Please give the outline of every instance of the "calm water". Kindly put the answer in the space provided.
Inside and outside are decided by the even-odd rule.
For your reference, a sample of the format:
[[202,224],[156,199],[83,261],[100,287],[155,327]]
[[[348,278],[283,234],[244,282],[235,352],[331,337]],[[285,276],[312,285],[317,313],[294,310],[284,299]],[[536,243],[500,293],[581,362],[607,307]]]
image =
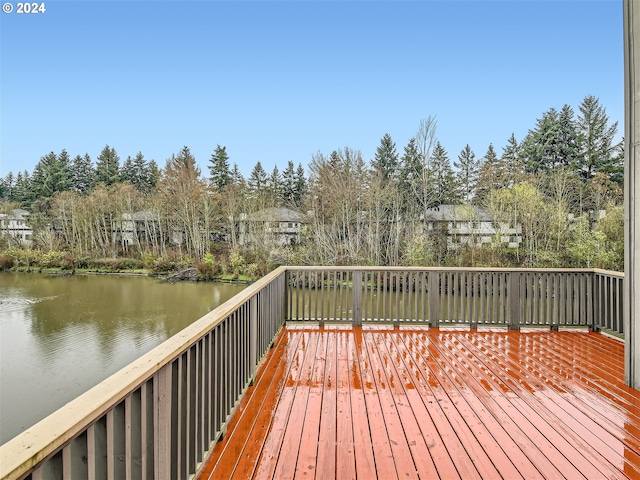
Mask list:
[[162,342],[242,290],[245,286],[220,283],[182,283],[172,284],[153,278],[99,275],[51,276],[40,274],[24,274],[0,272],[0,445]]

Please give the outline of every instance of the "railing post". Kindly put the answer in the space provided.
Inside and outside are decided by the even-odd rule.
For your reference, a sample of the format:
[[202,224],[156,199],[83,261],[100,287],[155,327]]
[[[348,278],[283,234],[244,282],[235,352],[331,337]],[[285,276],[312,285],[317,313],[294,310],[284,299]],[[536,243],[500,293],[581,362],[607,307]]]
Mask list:
[[430,271],[428,275],[428,284],[429,322],[430,328],[438,328],[439,326],[439,272],[435,271]]
[[598,276],[596,272],[592,271],[590,275],[590,282],[587,283],[588,287],[588,309],[591,316],[589,329],[596,332],[600,331],[600,324],[598,315],[597,294],[597,288]]
[[519,272],[509,272],[508,296],[509,306],[509,330],[520,330],[520,276]]
[[170,362],[157,372],[154,381],[155,394],[154,417],[154,466],[155,478],[171,478],[172,457],[171,453],[172,429],[172,365]]
[[289,283],[291,272],[287,268],[282,276],[282,282],[284,282],[282,289],[283,298],[282,299],[282,307],[283,317],[281,320],[283,325],[287,320],[291,320],[291,316],[289,296]]
[[253,385],[255,377],[257,361],[257,354],[259,337],[258,330],[258,296],[256,293],[249,301],[249,336],[250,334],[249,343],[249,354],[250,376],[250,385]]
[[353,274],[352,286],[353,294],[353,326],[362,326],[362,271],[354,271]]

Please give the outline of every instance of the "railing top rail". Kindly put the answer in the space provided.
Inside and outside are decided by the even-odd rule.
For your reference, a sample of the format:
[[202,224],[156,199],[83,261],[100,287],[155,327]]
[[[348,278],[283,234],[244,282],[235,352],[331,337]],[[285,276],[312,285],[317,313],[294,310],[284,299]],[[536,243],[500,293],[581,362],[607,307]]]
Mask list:
[[622,272],[613,271],[594,268],[593,272],[597,274],[606,275],[624,278],[624,273]]
[[598,273],[614,275],[624,275],[618,272],[609,271],[590,268],[505,268],[483,267],[406,267],[402,266],[398,267],[384,266],[385,267],[375,266],[286,266],[287,271],[334,271],[338,270],[347,271],[394,271],[403,272],[412,271],[416,272],[420,271],[455,272],[529,272],[552,273]]
[[164,366],[168,364],[268,284],[274,280],[285,271],[285,267],[279,267],[245,289],[138,359],[129,364],[100,383],[0,447],[0,478],[18,478],[42,460],[59,449],[121,401],[124,396],[128,395],[150,378]]

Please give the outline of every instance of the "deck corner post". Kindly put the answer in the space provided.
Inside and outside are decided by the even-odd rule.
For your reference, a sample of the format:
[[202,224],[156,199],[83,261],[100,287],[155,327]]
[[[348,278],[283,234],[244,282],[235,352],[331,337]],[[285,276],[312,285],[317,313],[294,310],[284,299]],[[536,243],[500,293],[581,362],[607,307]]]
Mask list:
[[291,314],[289,306],[289,287],[290,271],[287,267],[282,276],[282,281],[283,283],[281,293],[282,291],[282,325],[285,325]]
[[353,326],[362,326],[362,271],[358,270],[353,271],[353,280],[352,284],[353,296]]
[[508,330],[520,330],[520,273],[516,271],[509,272],[508,283],[508,291],[507,295],[508,299],[509,317]]
[[[640,212],[640,150],[637,145],[640,140],[640,79],[637,72],[640,68],[640,12],[636,12],[637,2],[633,0],[623,0],[624,62],[624,87],[625,97],[624,136],[624,184],[625,274],[623,282],[623,328],[625,339],[625,383],[633,388],[640,389],[640,329],[638,323],[640,319],[640,277],[640,255],[637,250],[640,239],[640,222],[636,219]],[[638,49],[635,42],[639,42]]]

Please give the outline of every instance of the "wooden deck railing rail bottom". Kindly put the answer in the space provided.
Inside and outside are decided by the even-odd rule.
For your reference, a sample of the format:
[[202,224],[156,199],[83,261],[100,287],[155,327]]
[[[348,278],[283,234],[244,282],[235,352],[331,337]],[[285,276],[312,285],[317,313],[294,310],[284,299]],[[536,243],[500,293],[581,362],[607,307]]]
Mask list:
[[284,322],[347,322],[357,327],[363,323],[426,324],[431,327],[488,325],[517,329],[524,327],[588,327],[622,336],[622,274],[592,269],[494,269],[342,267],[280,267],[201,319],[34,426],[0,447],[0,476],[1,480],[90,478],[103,479],[189,479],[196,473],[213,444],[224,435],[228,420],[255,374],[256,369]]

